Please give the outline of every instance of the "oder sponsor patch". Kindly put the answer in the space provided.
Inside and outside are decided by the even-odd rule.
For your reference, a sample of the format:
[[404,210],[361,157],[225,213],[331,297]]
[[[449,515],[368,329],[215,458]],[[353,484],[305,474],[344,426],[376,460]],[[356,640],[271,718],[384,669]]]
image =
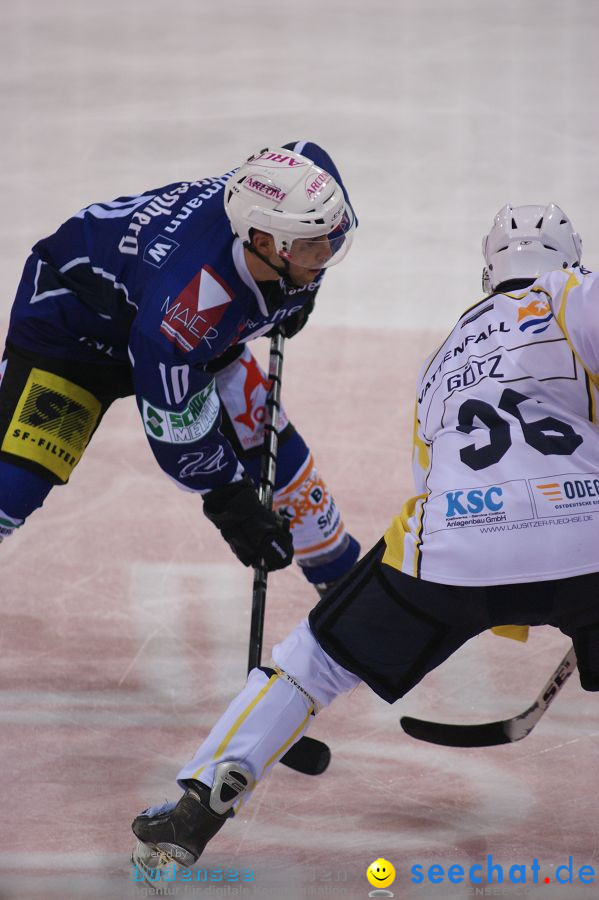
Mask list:
[[91,393],[64,378],[33,367],[2,442],[1,450],[27,459],[39,464],[51,472],[63,482],[67,481],[73,469],[80,459],[93,431],[101,410],[101,404]]

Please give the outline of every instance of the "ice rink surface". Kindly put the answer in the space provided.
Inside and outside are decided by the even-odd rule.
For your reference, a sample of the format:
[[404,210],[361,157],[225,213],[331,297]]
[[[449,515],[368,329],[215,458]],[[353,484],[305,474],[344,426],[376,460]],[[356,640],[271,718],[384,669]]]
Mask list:
[[[410,454],[413,394],[418,365],[459,313],[480,298],[480,239],[503,203],[560,203],[584,238],[584,260],[591,269],[599,257],[597,151],[599,5],[593,0],[305,0],[301,3],[131,0],[5,0],[0,7],[1,234],[2,331],[29,246],[81,206],[174,181],[223,173],[260,147],[308,137],[327,147],[344,176],[360,219],[359,233],[347,261],[328,274],[309,328],[286,347],[284,400],[365,551],[375,542],[411,491]],[[200,501],[179,491],[160,473],[149,452],[134,403],[125,399],[112,408],[67,488],[55,491],[22,531],[0,547],[2,608],[0,647],[1,792],[0,899],[141,897],[128,865],[132,817],[147,804],[178,796],[173,776],[244,680],[252,580],[202,515]],[[568,645],[565,637],[544,627],[525,646],[486,634],[470,643],[393,708],[362,687],[320,715],[311,732],[331,745],[334,760],[324,776],[309,779],[279,765],[232,824],[228,823],[203,857],[205,881],[172,885],[171,896],[368,897],[367,866],[380,856],[394,863],[394,897],[428,900],[482,896],[591,899],[599,893],[599,831],[597,820],[598,701],[572,678],[536,730],[520,744],[492,749],[450,750],[418,743],[401,734],[397,718],[406,713],[448,721],[473,722],[511,716],[530,704]],[[270,579],[265,640],[267,649],[312,607],[315,597],[295,568]],[[448,866],[486,865],[488,855],[504,867],[504,884],[450,884]],[[595,869],[595,884],[556,884],[556,870],[571,858],[574,874],[585,864]],[[527,866],[527,884],[509,884],[508,869],[516,864]],[[434,864],[444,867],[444,882],[432,884],[425,873]],[[423,866],[425,883],[411,882],[414,865]],[[532,884],[532,860],[540,860],[539,885]],[[253,882],[233,880],[244,869],[254,871]]]

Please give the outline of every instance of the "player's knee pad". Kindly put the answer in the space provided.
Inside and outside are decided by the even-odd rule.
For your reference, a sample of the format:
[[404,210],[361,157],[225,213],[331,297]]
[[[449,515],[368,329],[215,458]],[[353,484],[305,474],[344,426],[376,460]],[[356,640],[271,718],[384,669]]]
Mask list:
[[277,665],[273,667],[261,667],[261,671],[269,678],[275,675],[301,697],[307,709],[314,715],[318,713],[322,707],[318,700],[314,697],[300,684],[298,680]]
[[275,666],[275,672],[284,679],[313,704],[315,714],[328,705],[340,694],[351,690],[359,684],[360,679],[337,663],[327,654],[317,641],[309,627],[307,621],[303,621],[280,643],[273,648],[272,658]]
[[302,568],[307,580],[314,584],[335,581],[347,572],[358,558],[360,548],[358,543],[346,530],[333,496],[316,469],[312,456],[309,452],[293,477],[274,493],[274,509],[289,520],[296,560]]

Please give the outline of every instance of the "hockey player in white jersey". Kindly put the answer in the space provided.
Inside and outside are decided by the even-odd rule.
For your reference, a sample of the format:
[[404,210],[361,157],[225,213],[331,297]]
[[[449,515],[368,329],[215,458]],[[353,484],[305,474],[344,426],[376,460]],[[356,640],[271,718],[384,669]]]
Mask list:
[[184,794],[178,803],[146,810],[132,823],[138,842],[133,861],[148,875],[174,863],[191,866],[217,831],[286,750],[305,732],[316,713],[361,680],[392,704],[472,637],[492,627],[511,624],[555,626],[574,640],[582,688],[599,691],[599,433],[597,422],[599,363],[599,276],[581,268],[581,241],[562,209],[550,206],[503,207],[483,243],[486,295],[464,313],[440,348],[426,361],[419,376],[415,414],[413,460],[416,495],[407,501],[378,544],[319,602],[310,615],[273,651],[271,668],[252,670],[245,686],[177,777]]

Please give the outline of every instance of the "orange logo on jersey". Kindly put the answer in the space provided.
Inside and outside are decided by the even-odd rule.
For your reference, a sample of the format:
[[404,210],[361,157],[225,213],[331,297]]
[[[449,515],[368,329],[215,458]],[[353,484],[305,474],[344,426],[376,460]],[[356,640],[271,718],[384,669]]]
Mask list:
[[330,526],[333,518],[338,525],[339,516],[335,504],[322,480],[313,469],[302,485],[299,491],[278,499],[275,503],[276,511],[289,520],[291,530],[302,525],[308,516],[317,518],[317,523],[322,530]]
[[531,328],[533,334],[541,333],[549,327],[553,314],[549,302],[545,299],[533,299],[527,306],[518,308],[518,329],[523,332]]
[[235,421],[245,425],[249,430],[253,432],[256,426],[256,422],[260,423],[264,420],[265,412],[265,407],[263,403],[259,405],[255,405],[257,399],[255,395],[258,388],[263,387],[267,393],[271,386],[271,381],[263,375],[255,359],[252,357],[247,361],[240,359],[239,362],[246,370],[246,376],[244,384],[244,398],[246,405],[246,411],[235,417]]
[[324,512],[330,502],[330,498],[325,485],[314,469],[302,486],[298,496],[294,497],[292,502],[292,506],[294,513],[291,523],[291,528],[299,524],[309,515],[317,515]]
[[550,483],[534,485],[550,500],[556,502],[564,499],[562,494],[561,485],[555,481]]

